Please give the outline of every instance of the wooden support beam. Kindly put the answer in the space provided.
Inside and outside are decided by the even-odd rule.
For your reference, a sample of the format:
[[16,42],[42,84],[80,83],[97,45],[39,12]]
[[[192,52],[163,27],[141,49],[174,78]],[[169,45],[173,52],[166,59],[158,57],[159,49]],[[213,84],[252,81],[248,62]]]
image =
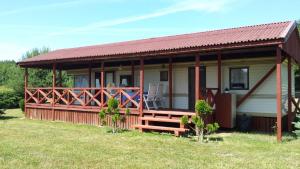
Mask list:
[[52,69],[52,88],[55,88],[56,86],[56,65],[54,62]]
[[91,63],[89,63],[88,72],[88,78],[89,82],[88,80],[89,89],[92,85],[92,81],[91,77],[92,73],[92,68]]
[[168,78],[169,82],[169,108],[172,109],[173,107],[173,79],[172,77],[173,73],[173,68],[172,59],[170,56],[169,61],[169,68],[168,72],[169,80]]
[[218,93],[221,93],[221,76],[222,76],[221,72],[222,74],[221,69],[221,54],[219,51],[218,56],[218,76],[217,74],[218,78]]
[[282,141],[282,89],[281,80],[282,82],[281,73],[281,63],[282,58],[281,53],[281,48],[278,46],[276,50],[276,91],[277,95],[276,99],[277,107],[277,141],[280,142]]
[[288,60],[288,68],[287,66],[288,72],[288,131],[292,131],[293,114],[292,113],[292,67],[291,58],[289,55]]
[[104,83],[104,62],[102,62],[101,65],[101,73],[100,77],[101,75],[100,80],[101,94],[101,107],[103,107],[104,103],[104,86],[105,88]]
[[53,63],[52,72],[52,118],[54,121],[54,115],[55,109],[54,111],[55,101],[55,94],[56,80],[56,63]]
[[[278,65],[274,65],[259,81],[247,92],[248,93],[244,95],[241,99],[237,101],[237,108],[247,99],[251,96],[254,91],[256,91],[257,88],[272,74],[276,69],[276,66]],[[281,58],[281,64],[284,60],[284,57]]]
[[27,93],[26,93],[28,86],[28,68],[25,68],[24,75],[24,107],[25,115],[27,110],[26,107]]
[[144,60],[142,57],[140,60],[140,104],[139,108],[140,116],[142,116],[143,112],[143,100],[144,84]]
[[251,94],[252,96],[252,94],[265,80],[275,71],[276,67],[276,65],[274,66],[259,80],[247,93],[248,94],[245,94],[239,101],[238,99],[237,105],[237,109]]
[[198,54],[195,58],[195,102],[200,99],[200,57]]
[[131,61],[131,77],[132,81],[131,79],[132,86],[130,87],[132,87],[136,86],[134,85],[135,79],[134,80],[135,73],[134,75],[135,71],[135,68],[134,61]]

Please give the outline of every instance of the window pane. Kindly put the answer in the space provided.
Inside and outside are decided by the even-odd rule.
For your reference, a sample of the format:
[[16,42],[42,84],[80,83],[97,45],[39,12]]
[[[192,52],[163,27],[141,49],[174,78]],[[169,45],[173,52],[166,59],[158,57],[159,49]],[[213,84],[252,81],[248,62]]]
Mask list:
[[160,81],[168,81],[168,71],[161,71],[160,74]]
[[230,85],[230,89],[233,90],[237,89],[238,90],[244,89],[248,89],[248,68],[232,68],[230,71],[230,80],[231,78]]

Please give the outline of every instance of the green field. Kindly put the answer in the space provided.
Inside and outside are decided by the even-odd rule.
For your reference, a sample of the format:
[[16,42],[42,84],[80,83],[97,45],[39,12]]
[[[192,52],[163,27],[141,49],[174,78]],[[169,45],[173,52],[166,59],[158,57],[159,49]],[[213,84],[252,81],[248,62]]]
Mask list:
[[8,110],[6,115],[0,119],[0,168],[63,168],[173,168],[252,168],[256,169],[265,168],[300,168],[300,140],[294,140],[292,137],[284,136],[284,142],[280,144],[276,142],[275,136],[260,134],[226,133],[221,133],[216,136],[223,137],[223,141],[200,144],[188,138],[177,138],[173,136],[151,133],[127,132],[116,134],[109,133],[107,128],[101,128],[93,126],[81,125],[59,122],[51,122],[25,119],[20,111],[16,110]]

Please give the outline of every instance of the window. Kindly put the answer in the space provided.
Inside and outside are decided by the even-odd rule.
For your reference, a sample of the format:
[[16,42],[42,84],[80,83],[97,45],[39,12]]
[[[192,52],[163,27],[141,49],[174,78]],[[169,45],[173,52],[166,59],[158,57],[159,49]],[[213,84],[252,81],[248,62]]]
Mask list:
[[160,81],[168,81],[168,71],[160,71]]
[[248,67],[244,67],[242,68],[230,68],[230,90],[248,90],[249,88],[249,69]]

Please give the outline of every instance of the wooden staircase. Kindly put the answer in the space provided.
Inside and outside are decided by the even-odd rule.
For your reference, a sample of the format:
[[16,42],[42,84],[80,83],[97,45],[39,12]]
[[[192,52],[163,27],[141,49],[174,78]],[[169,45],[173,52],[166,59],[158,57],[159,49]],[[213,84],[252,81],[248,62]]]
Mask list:
[[179,136],[180,134],[190,130],[180,123],[181,122],[180,118],[185,115],[186,115],[190,118],[195,114],[190,112],[174,111],[154,110],[144,110],[143,115],[142,117],[139,117],[139,124],[134,126],[134,127],[138,129],[142,132],[146,130],[157,131],[161,132],[163,131],[172,132],[176,135],[174,136]]

